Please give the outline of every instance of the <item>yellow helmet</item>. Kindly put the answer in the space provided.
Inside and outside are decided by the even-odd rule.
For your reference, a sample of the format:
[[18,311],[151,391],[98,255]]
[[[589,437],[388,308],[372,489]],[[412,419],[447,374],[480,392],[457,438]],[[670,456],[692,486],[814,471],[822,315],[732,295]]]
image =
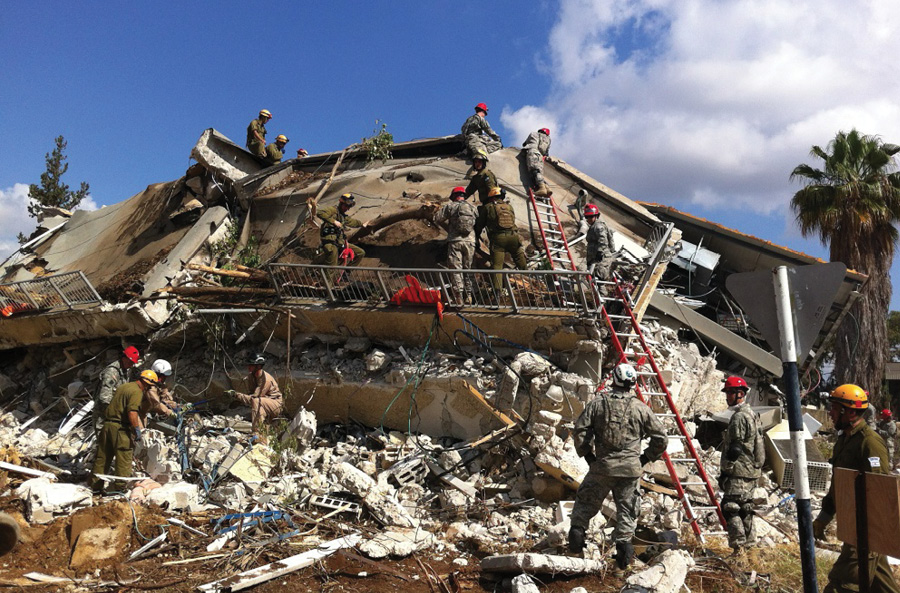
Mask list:
[[145,370],[140,373],[140,379],[146,383],[155,384],[159,382],[158,374],[152,370]]
[[500,196],[502,195],[502,191],[500,187],[495,186],[490,189],[488,193],[488,197],[493,197]]
[[272,118],[272,116],[271,112],[265,109],[261,109],[258,116],[263,117]]
[[276,142],[288,143],[289,139],[284,135],[283,134],[279,134],[275,139]]
[[868,399],[867,392],[857,385],[851,384],[845,384],[836,388],[830,395],[829,401],[838,403],[848,408],[855,409],[868,409]]

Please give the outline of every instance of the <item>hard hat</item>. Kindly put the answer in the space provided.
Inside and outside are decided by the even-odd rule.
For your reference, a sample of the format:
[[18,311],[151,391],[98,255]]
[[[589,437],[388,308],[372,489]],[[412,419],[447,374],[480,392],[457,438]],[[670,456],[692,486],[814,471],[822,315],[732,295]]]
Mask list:
[[297,151],[298,158],[299,157],[304,157],[308,155],[308,152],[303,148],[299,148]]
[[886,420],[891,418],[892,417],[892,413],[890,409],[883,409],[880,414],[881,418],[881,419]]
[[124,349],[123,354],[126,358],[130,360],[131,362],[136,364],[140,359],[140,355],[138,349],[133,346],[129,346]]
[[488,197],[491,198],[495,197],[502,196],[503,193],[500,187],[494,187],[491,188],[488,192]]
[[482,111],[486,113],[488,112],[488,107],[483,103],[479,103],[473,108],[477,111]]
[[630,364],[620,364],[613,370],[613,381],[616,386],[623,387],[633,385],[637,380],[637,372]]
[[460,186],[456,187],[455,187],[451,190],[450,197],[452,199],[453,199],[459,195],[465,196],[465,188]]
[[275,139],[276,142],[288,143],[289,139],[284,135],[283,134],[279,134]]
[[600,212],[599,208],[593,204],[587,204],[584,208],[583,213],[585,217],[599,216]]
[[477,160],[481,160],[487,163],[489,159],[488,159],[487,153],[483,151],[479,150],[479,151],[471,157],[473,161]]
[[253,365],[264,366],[266,362],[265,357],[260,353],[256,353],[250,357],[249,362],[248,360],[248,365]]
[[140,378],[144,383],[151,384],[155,384],[159,382],[158,375],[152,370],[145,370],[140,373]]
[[354,196],[350,193],[345,193],[340,196],[339,202],[346,205],[351,206],[355,205],[355,200]]
[[259,112],[259,116],[262,117],[272,118],[272,116],[271,112],[265,109],[263,109]]
[[749,391],[749,387],[743,378],[736,376],[731,376],[726,379],[722,392],[732,389],[737,388],[742,389],[745,391]]
[[542,133],[549,136],[550,134],[550,130],[547,128],[542,128],[537,131],[540,133]]
[[167,361],[163,359],[157,359],[151,366],[151,370],[155,372],[158,375],[170,376],[172,373],[172,368],[171,364]]
[[868,394],[860,387],[853,384],[845,384],[836,388],[830,395],[829,401],[838,403],[848,408],[855,409],[868,409]]

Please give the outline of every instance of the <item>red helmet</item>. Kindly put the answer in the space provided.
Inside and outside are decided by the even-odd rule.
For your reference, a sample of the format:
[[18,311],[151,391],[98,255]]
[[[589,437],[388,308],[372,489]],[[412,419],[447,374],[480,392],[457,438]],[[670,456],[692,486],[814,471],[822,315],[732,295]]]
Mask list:
[[886,420],[891,418],[892,414],[891,410],[887,409],[883,409],[880,414],[881,418],[881,419]]
[[550,130],[547,128],[542,128],[537,131],[540,133],[542,133],[549,136],[550,134]]
[[726,391],[737,388],[739,389],[743,389],[745,392],[749,390],[749,387],[743,378],[735,376],[727,377],[722,391]]
[[123,352],[123,356],[130,360],[133,363],[137,364],[140,359],[140,355],[138,350],[135,346],[130,346],[125,348]]
[[585,217],[599,216],[600,212],[599,208],[593,204],[587,204],[584,208],[583,213]]
[[465,188],[461,186],[457,186],[452,189],[450,194],[450,198],[452,199],[457,197],[461,194],[464,198],[465,196]]
[[488,112],[488,108],[485,103],[480,103],[476,105],[474,109],[477,111],[482,111],[486,113]]

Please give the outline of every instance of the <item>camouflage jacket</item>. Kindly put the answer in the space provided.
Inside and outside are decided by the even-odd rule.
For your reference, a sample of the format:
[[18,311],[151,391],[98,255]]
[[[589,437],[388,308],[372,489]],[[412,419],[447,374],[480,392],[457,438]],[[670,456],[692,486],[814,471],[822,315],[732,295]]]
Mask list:
[[598,217],[594,224],[589,227],[586,234],[587,248],[587,266],[613,256],[615,252],[613,237],[611,232],[606,224]]
[[[341,212],[337,206],[333,206],[318,210],[317,216],[324,222],[320,230],[320,235],[322,243],[332,243],[342,245],[345,238],[345,230],[348,228],[358,228],[362,226],[362,222]],[[339,229],[334,223],[335,221],[340,222],[342,226]]]
[[446,221],[448,225],[448,242],[474,242],[474,236],[472,232],[477,215],[475,206],[468,202],[463,200],[451,202],[445,205],[436,212],[434,220],[438,225]]
[[[884,441],[865,421],[859,421],[854,427],[842,430],[838,435],[830,462],[834,468],[846,468],[858,471],[885,474],[889,473],[890,466]],[[821,517],[829,522],[836,512],[834,485],[834,480],[832,475],[831,487],[822,502]]]
[[548,156],[551,143],[551,140],[549,135],[535,131],[531,133],[523,144],[523,148],[526,150],[535,150],[542,156]]
[[723,449],[720,466],[722,476],[745,478],[759,478],[761,474],[761,469],[765,461],[765,448],[758,415],[752,409],[748,404],[743,403],[732,407],[733,413],[724,436]]
[[128,381],[130,377],[130,370],[126,370],[122,369],[121,360],[116,360],[101,371],[100,378],[100,383],[96,397],[96,401],[105,405],[110,403],[117,389]]
[[876,431],[885,441],[887,443],[888,439],[892,439],[896,437],[897,433],[897,427],[895,421],[892,419],[880,421],[879,420]]
[[485,134],[495,140],[502,143],[500,136],[493,131],[490,125],[485,118],[480,116],[477,114],[473,114],[465,121],[461,128],[462,136],[467,136],[471,134],[480,135]]
[[574,438],[576,452],[590,460],[592,454],[595,459],[591,464],[591,471],[610,477],[639,477],[642,471],[640,462],[642,439],[649,438],[650,442],[644,454],[651,461],[658,460],[666,449],[667,439],[663,425],[648,406],[636,398],[632,391],[623,391],[616,388],[608,392],[601,393],[587,405],[575,423]]

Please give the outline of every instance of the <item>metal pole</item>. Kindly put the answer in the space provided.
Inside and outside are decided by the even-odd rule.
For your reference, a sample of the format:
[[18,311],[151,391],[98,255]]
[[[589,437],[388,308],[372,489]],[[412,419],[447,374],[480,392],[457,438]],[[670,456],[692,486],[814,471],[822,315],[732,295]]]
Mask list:
[[867,505],[866,476],[865,472],[858,472],[854,481],[856,510],[857,544],[858,570],[859,580],[858,584],[860,593],[868,593],[870,589],[871,577],[869,569],[869,545],[868,538]]
[[805,442],[803,437],[804,429],[801,415],[799,381],[793,314],[790,299],[790,287],[787,267],[780,266],[775,269],[774,285],[777,315],[780,335],[784,377],[786,386],[788,419],[793,458],[793,473],[796,505],[798,518],[799,536],[804,593],[818,593],[815,558],[815,554]]

